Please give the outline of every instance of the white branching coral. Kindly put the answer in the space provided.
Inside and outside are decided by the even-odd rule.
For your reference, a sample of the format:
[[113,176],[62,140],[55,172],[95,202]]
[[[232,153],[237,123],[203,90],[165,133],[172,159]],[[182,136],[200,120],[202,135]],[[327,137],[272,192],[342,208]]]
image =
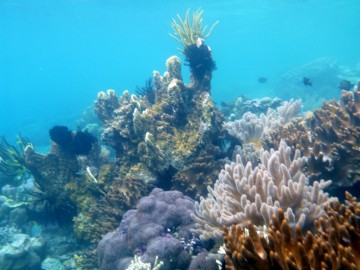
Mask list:
[[291,99],[288,103],[288,101],[283,102],[283,105],[277,108],[277,111],[280,119],[280,123],[282,124],[286,124],[292,121],[292,119],[296,117],[299,113],[301,110],[302,105],[302,101],[301,100],[297,100]]
[[294,100],[292,99],[288,102],[286,101],[280,106],[275,110],[269,109],[266,115],[261,113],[260,117],[253,113],[248,112],[243,115],[241,119],[225,123],[224,128],[228,130],[229,134],[237,138],[242,144],[246,144],[253,143],[258,146],[261,146],[261,141],[264,135],[273,130],[277,128],[281,125],[285,125],[291,122],[299,113],[301,109],[302,105],[302,100]]
[[133,259],[130,263],[130,264],[126,270],[160,270],[163,265],[163,263],[162,261],[158,261],[158,257],[156,256],[155,260],[154,265],[152,268],[151,263],[146,263],[142,262],[141,257],[136,255],[135,255]]
[[228,122],[223,125],[228,131],[232,135],[237,138],[244,144],[253,143],[257,144],[259,142],[264,131],[264,123],[254,113],[248,112],[243,115],[242,119],[233,121],[234,122]]
[[220,174],[213,188],[208,186],[209,193],[207,198],[201,198],[200,203],[196,203],[196,213],[191,216],[197,223],[197,228],[193,231],[199,234],[202,239],[215,238],[221,238],[223,226],[229,226],[233,224],[245,224],[250,220],[257,226],[268,225],[272,215],[276,213],[278,208],[282,209],[290,223],[302,227],[306,224],[310,224],[317,218],[323,214],[323,206],[334,200],[322,190],[330,185],[331,181],[314,182],[313,185],[309,185],[308,180],[302,171],[302,167],[305,160],[299,156],[301,152],[297,149],[291,161],[291,150],[283,140],[279,145],[279,150],[263,151],[260,156],[261,163],[253,169],[250,161],[244,166],[238,154],[235,163],[227,164]]

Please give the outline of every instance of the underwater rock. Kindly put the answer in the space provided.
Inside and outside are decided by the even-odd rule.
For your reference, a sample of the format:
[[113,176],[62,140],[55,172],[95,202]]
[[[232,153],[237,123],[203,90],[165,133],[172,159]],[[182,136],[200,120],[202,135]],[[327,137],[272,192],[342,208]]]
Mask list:
[[[222,117],[212,100],[208,89],[199,87],[195,89],[192,85],[188,86],[181,81],[181,63],[179,57],[173,56],[166,61],[167,70],[162,77],[158,72],[154,70],[154,80],[155,104],[150,104],[144,96],[139,97],[126,91],[118,98],[113,92],[99,94],[98,99],[95,104],[95,110],[103,121],[104,129],[102,136],[103,142],[115,150],[117,171],[121,177],[127,175],[129,170],[133,172],[140,170],[137,174],[144,183],[170,189],[175,187],[192,196],[199,196],[206,192],[206,186],[199,183],[210,183],[209,176],[220,169],[222,162],[219,157],[221,152],[221,144],[218,139],[224,137],[225,133],[222,127]],[[200,178],[193,181],[188,177],[180,178],[181,172],[194,167],[194,162],[198,159],[210,162],[197,168]],[[108,108],[113,108],[113,112],[109,112]],[[179,177],[173,179],[175,173]],[[114,104],[120,105],[114,109]],[[208,170],[212,166],[212,171]],[[178,179],[182,183],[177,183]]]
[[[5,270],[10,270],[14,269],[21,270],[36,270],[40,268],[41,260],[44,255],[44,250],[45,244],[42,238],[33,238],[25,234],[20,233],[8,234],[5,239],[1,238],[0,259],[0,269]],[[0,231],[0,236],[2,233]]]
[[54,258],[47,258],[42,262],[41,266],[41,270],[65,270],[65,268],[60,261]]

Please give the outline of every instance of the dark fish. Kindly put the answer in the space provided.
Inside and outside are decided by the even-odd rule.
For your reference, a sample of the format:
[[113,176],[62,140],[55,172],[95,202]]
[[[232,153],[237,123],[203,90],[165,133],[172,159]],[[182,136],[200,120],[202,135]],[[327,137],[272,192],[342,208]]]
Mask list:
[[258,80],[259,83],[265,83],[269,80],[265,77],[259,77]]
[[351,82],[347,80],[342,80],[340,83],[339,87],[341,90],[345,90],[349,91],[352,90],[352,89],[354,86],[355,85]]
[[306,77],[304,77],[303,80],[303,84],[306,86],[312,86],[312,82],[311,79],[310,79]]

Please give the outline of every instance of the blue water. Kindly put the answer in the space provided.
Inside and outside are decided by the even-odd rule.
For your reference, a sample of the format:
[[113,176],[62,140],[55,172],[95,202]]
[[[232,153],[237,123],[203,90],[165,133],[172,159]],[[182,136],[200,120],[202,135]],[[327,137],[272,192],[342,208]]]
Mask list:
[[[360,62],[360,17],[360,0],[254,0],[220,1],[168,1],[62,0],[0,0],[0,135],[6,135],[10,141],[20,132],[31,139],[36,144],[49,144],[48,129],[55,124],[64,124],[74,128],[86,107],[92,105],[100,90],[115,89],[119,94],[126,89],[133,91],[152,75],[153,69],[164,73],[166,59],[170,56],[176,54],[182,57],[177,49],[178,43],[169,36],[171,19],[179,13],[183,16],[188,8],[195,10],[200,6],[204,11],[205,24],[210,25],[219,18],[220,22],[206,43],[211,46],[218,69],[213,74],[212,94],[216,102],[230,100],[243,93],[253,97],[276,96],[272,86],[282,74],[292,68],[300,66],[320,57],[331,57],[341,64],[351,66]],[[256,79],[264,75],[270,80],[267,84],[260,87]],[[184,66],[184,78],[189,73]]]

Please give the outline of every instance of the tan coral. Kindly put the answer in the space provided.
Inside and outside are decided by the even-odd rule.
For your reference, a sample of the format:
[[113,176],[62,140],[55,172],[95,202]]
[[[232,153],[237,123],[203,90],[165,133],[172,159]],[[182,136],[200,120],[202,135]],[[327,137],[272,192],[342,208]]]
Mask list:
[[355,182],[360,181],[360,149],[358,146],[360,143],[360,123],[358,120],[360,102],[358,98],[359,93],[356,89],[353,93],[343,90],[340,102],[334,100],[330,102],[325,102],[321,108],[314,111],[312,117],[307,118],[307,124],[310,130],[313,146],[313,150],[308,161],[309,173],[313,179],[323,178],[328,179],[334,179],[335,186],[352,186]]
[[226,269],[232,270],[251,269],[276,270],[286,270],[290,269],[297,270],[307,269],[311,270],[324,269],[335,270],[339,269],[350,270],[355,270],[360,269],[360,223],[359,219],[360,209],[360,205],[354,198],[347,194],[347,205],[342,205],[338,202],[334,203],[326,209],[326,215],[320,218],[320,220],[315,222],[318,233],[313,235],[309,230],[304,236],[299,226],[294,229],[288,222],[281,210],[278,211],[278,216],[273,216],[271,224],[267,232],[267,238],[263,235],[259,235],[258,230],[251,222],[247,224],[247,229],[248,233],[239,225],[232,225],[231,229],[225,228],[224,234],[226,257],[225,255]]

